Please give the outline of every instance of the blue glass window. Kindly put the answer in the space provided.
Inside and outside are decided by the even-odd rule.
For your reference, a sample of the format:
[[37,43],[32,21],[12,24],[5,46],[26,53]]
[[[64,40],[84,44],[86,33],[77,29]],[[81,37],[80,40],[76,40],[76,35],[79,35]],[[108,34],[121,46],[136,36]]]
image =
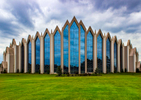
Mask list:
[[97,38],[97,66],[100,72],[103,73],[103,65],[102,67],[103,63],[102,64],[103,60],[102,62],[102,57],[103,51],[102,53],[103,49],[103,45],[102,47],[103,43],[103,40],[100,34]]
[[63,46],[64,50],[63,48],[64,52],[63,50],[64,56],[64,61],[63,59],[64,67],[64,72],[67,73],[68,71],[68,25],[67,25],[64,30],[63,33],[63,44],[64,42]]
[[72,74],[77,73],[78,73],[79,61],[79,29],[75,22],[74,21],[70,28],[70,69]]
[[87,35],[87,72],[93,72],[93,36],[91,32],[90,31]]
[[50,38],[48,34],[46,34],[46,36],[44,38],[44,73],[46,73],[50,72]]
[[120,72],[123,72],[122,61],[122,43],[120,46]]
[[37,36],[37,38],[35,42],[35,50],[36,54],[35,52],[36,56],[36,60],[35,58],[36,62],[35,60],[36,63],[35,68],[35,73],[39,73],[40,69],[40,40]]
[[27,72],[30,73],[31,73],[31,42],[29,40],[28,45],[28,65]]
[[109,73],[111,69],[111,43],[109,37],[106,42],[106,61],[107,69],[107,73]]
[[21,73],[24,73],[24,46],[22,42],[21,49]]
[[61,66],[61,37],[58,31],[57,30],[54,36],[54,72],[56,72],[57,71],[57,67],[60,66]]
[[115,41],[114,46],[114,72],[117,72],[117,43]]
[[80,46],[81,44],[80,48],[81,60],[81,73],[85,73],[85,32],[82,26],[80,26],[80,43],[81,41]]

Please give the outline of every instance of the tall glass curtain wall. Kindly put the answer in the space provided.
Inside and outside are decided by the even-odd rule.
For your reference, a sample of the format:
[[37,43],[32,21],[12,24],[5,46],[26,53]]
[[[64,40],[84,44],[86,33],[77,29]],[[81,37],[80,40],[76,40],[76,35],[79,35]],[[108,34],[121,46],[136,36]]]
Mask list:
[[117,72],[117,43],[115,41],[114,46],[114,72]]
[[63,64],[64,62],[64,72],[67,73],[68,71],[68,25],[67,25],[64,30],[63,33],[63,44],[64,42],[63,47],[64,59]]
[[91,32],[90,31],[87,35],[87,72],[93,72],[93,36]]
[[30,73],[31,73],[31,42],[29,40],[28,45],[28,65],[27,72]]
[[75,22],[74,21],[70,28],[70,69],[72,74],[77,73],[78,73],[79,61],[79,29]]
[[109,38],[108,38],[106,42],[106,64],[107,68],[106,69],[107,71],[105,72],[109,73],[111,69],[111,54],[110,53],[111,49],[110,51],[111,46],[111,42]]
[[81,73],[85,73],[85,32],[82,26],[80,26],[80,46],[81,44],[80,48],[81,60]]
[[21,51],[21,73],[24,73],[24,46],[22,42]]
[[123,72],[122,63],[122,44],[121,42],[120,51],[120,72]]
[[35,58],[36,62],[35,60],[36,63],[35,68],[35,73],[39,73],[40,69],[40,40],[37,36],[37,38],[35,42],[35,50],[36,54],[35,52],[36,60]]
[[57,70],[57,67],[60,66],[61,66],[61,37],[59,32],[57,30],[54,36],[54,72],[58,71]]
[[103,60],[102,62],[102,56],[103,52],[102,54],[102,48],[103,40],[100,34],[97,38],[97,66],[100,72],[102,73],[103,71],[103,66],[102,68],[103,62],[102,64]]
[[46,34],[46,36],[44,38],[44,73],[49,73],[50,71],[50,38],[48,34]]

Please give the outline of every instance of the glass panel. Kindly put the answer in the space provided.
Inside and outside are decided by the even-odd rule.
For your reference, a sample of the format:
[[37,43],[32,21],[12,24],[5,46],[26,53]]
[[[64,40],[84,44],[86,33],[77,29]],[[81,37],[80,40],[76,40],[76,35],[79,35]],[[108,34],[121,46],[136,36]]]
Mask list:
[[63,43],[64,56],[64,62],[63,60],[64,66],[64,72],[67,73],[68,71],[68,25],[67,25],[64,30],[63,33],[63,41],[64,45]]
[[80,43],[81,41],[80,45],[81,44],[80,48],[81,60],[81,73],[85,73],[85,32],[82,26],[80,26]]
[[21,51],[21,73],[24,73],[24,46],[22,42]]
[[106,42],[106,61],[107,69],[107,73],[109,73],[111,69],[111,45],[109,37]]
[[79,35],[79,29],[75,22],[73,22],[72,26],[70,28],[70,69],[72,74],[77,73],[78,73],[79,61],[79,50],[78,52],[79,48],[79,44],[78,46],[79,42],[79,37],[78,39]]
[[120,72],[123,72],[122,61],[122,45],[121,43],[120,50]]
[[117,70],[117,43],[115,41],[114,46],[114,71],[116,74]]
[[50,71],[50,38],[48,34],[47,33],[44,39],[44,73],[49,73]]
[[56,72],[57,71],[57,67],[60,66],[61,66],[61,37],[58,31],[57,30],[54,36],[54,72]]
[[29,40],[28,47],[28,67],[27,72],[30,73],[31,73],[31,42]]
[[103,63],[102,58],[102,54],[103,54],[102,50],[103,46],[102,48],[103,40],[101,36],[100,34],[97,38],[97,66],[100,72],[103,73],[103,66],[101,65],[103,65],[102,61]]
[[93,36],[91,32],[90,31],[87,35],[87,72],[93,72]]
[[36,48],[35,46],[36,57],[36,61],[34,62],[36,62],[35,69],[35,73],[39,73],[40,69],[40,41],[38,37],[37,38],[35,42],[35,44]]

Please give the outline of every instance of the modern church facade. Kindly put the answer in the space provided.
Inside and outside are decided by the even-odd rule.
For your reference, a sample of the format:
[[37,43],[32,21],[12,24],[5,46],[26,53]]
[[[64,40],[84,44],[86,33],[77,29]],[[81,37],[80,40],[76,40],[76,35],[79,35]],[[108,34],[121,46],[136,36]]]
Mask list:
[[50,33],[47,28],[44,33],[40,35],[38,31],[35,36],[35,37],[28,36],[27,41],[26,39],[22,39],[18,46],[14,38],[13,40],[9,47],[6,47],[6,49],[3,54],[3,58],[2,67],[4,71],[4,69],[9,73],[14,73],[18,72],[27,73],[27,72],[32,73],[45,73],[49,72],[51,74],[55,74],[58,66],[61,66],[63,72],[72,74],[77,73],[81,74],[82,73],[90,73],[94,72],[97,67],[101,73],[107,73],[114,72],[112,73],[121,72],[136,72],[137,67],[140,71],[140,63],[139,58],[138,60],[139,55],[136,49],[137,48],[132,48],[132,44],[131,44],[129,39],[126,46],[123,44],[121,39],[117,40],[116,36],[112,37],[111,37],[109,33],[103,35],[101,30],[99,30],[96,34],[96,30],[94,32],[90,26],[87,30],[85,27],[82,21],[78,22],[75,17],[74,17],[71,22],[67,20],[65,24],[61,30],[60,30],[57,25],[55,31]]

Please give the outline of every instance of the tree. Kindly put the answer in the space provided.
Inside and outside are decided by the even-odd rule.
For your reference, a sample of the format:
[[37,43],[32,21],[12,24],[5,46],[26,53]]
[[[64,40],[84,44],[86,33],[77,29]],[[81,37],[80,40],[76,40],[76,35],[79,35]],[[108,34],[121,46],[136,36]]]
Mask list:
[[96,74],[100,74],[100,72],[98,68],[95,69],[95,74],[98,75]]
[[57,68],[57,72],[58,76],[61,76],[62,74],[62,69],[59,65]]

